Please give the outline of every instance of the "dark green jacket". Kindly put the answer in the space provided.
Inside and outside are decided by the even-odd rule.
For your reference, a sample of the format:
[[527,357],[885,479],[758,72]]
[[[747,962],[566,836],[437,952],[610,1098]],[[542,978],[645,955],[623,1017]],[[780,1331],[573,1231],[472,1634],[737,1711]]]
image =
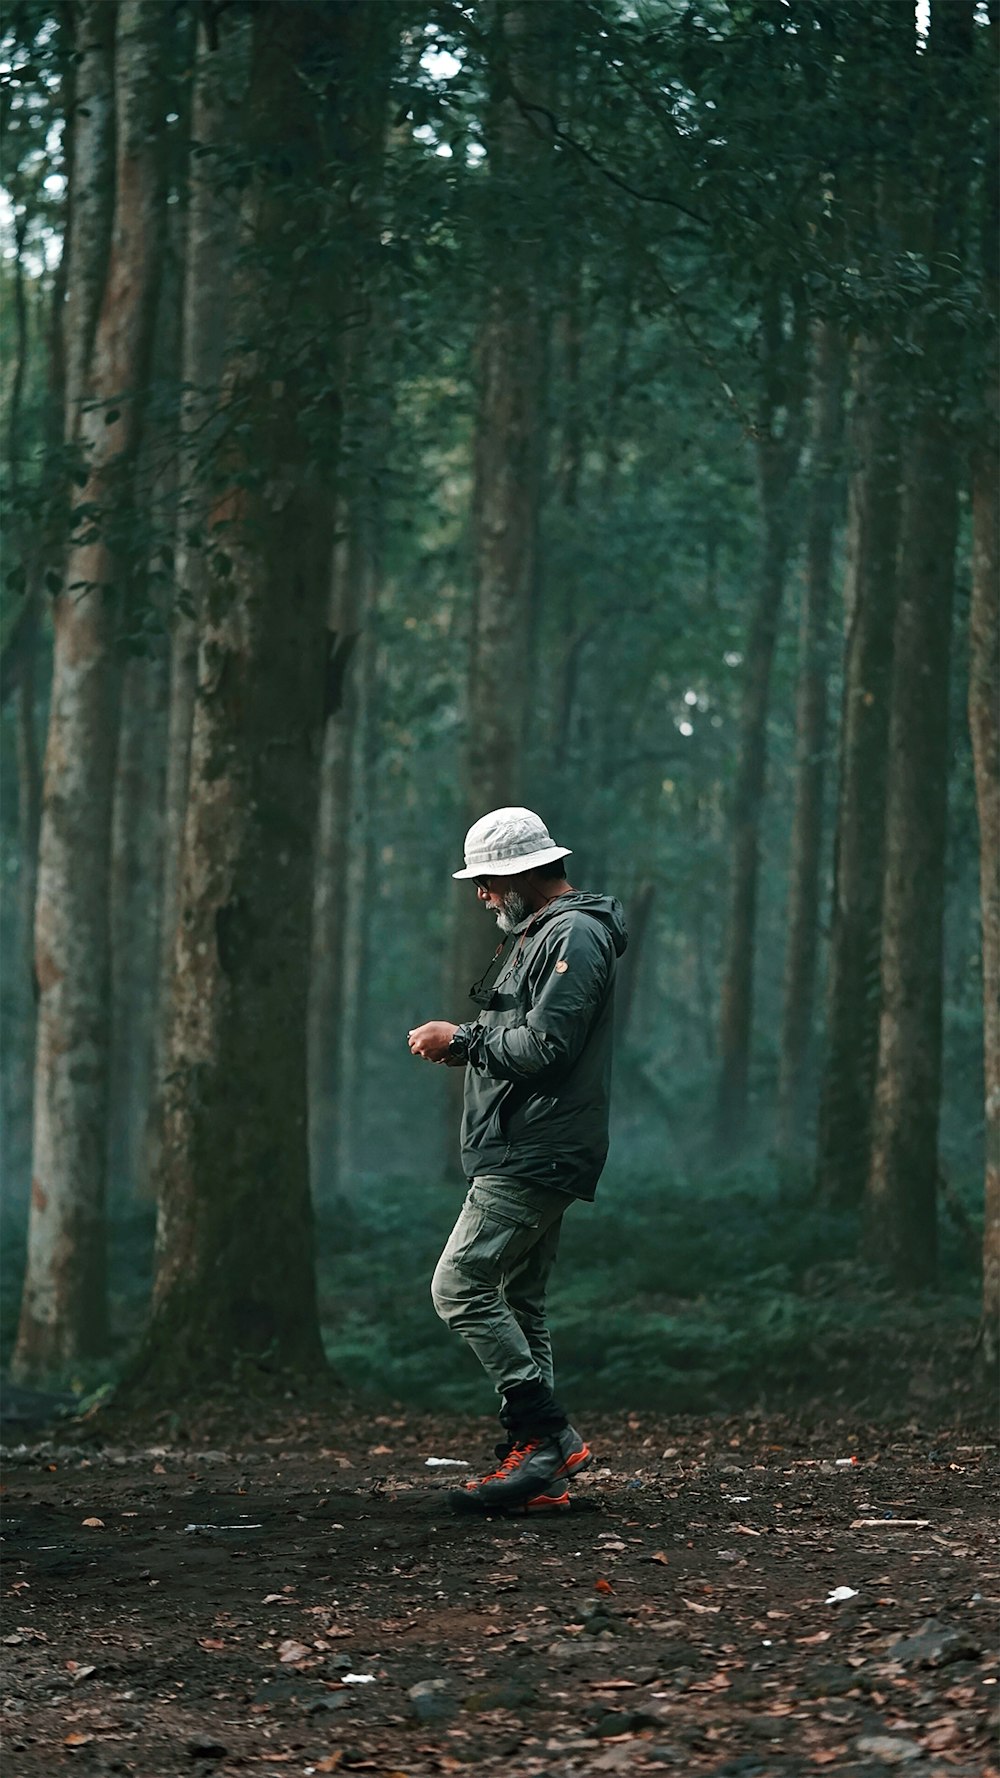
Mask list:
[[615,969],[628,941],[621,904],[614,898],[574,892],[558,897],[519,926],[511,936],[488,1002],[475,1021],[460,1027],[468,1040],[462,1143],[463,1166],[468,1177],[483,1173],[546,1185],[591,1200],[607,1155]]

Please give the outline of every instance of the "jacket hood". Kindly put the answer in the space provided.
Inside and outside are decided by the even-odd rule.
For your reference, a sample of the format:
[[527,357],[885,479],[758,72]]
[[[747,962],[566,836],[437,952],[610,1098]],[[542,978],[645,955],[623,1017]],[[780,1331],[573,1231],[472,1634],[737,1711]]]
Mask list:
[[515,929],[519,932],[532,927],[537,928],[559,914],[571,910],[579,911],[601,923],[609,931],[617,955],[621,956],[627,947],[628,937],[623,906],[617,898],[580,891],[573,891],[554,898],[546,907],[530,916]]

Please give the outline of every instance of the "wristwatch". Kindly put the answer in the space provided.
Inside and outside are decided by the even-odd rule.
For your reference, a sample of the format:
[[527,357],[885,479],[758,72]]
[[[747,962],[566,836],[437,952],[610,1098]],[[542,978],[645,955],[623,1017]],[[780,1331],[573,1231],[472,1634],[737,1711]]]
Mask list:
[[460,1026],[454,1034],[449,1044],[446,1054],[447,1058],[455,1061],[467,1059],[469,1050],[469,1035],[466,1029]]

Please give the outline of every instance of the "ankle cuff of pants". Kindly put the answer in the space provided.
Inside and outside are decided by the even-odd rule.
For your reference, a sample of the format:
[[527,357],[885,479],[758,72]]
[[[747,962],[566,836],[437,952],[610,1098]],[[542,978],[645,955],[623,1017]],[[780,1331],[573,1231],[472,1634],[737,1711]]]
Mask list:
[[545,1438],[555,1436],[568,1426],[568,1416],[545,1384],[538,1382],[517,1385],[505,1392],[500,1417],[501,1422],[512,1436]]

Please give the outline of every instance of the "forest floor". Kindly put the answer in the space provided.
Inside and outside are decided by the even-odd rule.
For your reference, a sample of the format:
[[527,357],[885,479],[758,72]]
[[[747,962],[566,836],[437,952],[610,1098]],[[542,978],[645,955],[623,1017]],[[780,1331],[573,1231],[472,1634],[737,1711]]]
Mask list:
[[[528,1778],[663,1771],[717,1778],[892,1772],[907,1764],[928,1778],[979,1778],[998,1771],[996,1621],[1000,1579],[994,1535],[997,1447],[981,1430],[919,1423],[874,1425],[819,1417],[674,1419],[619,1413],[585,1423],[596,1457],[563,1515],[473,1519],[449,1511],[446,1489],[487,1464],[495,1429],[484,1420],[338,1408],[257,1421],[163,1418],[135,1433],[101,1412],[50,1437],[22,1430],[7,1448],[3,1574],[6,1773],[12,1778],[47,1778],[66,1771],[222,1778],[339,1772],[414,1777],[464,1771]],[[432,1457],[468,1462],[471,1471],[427,1466]]]

